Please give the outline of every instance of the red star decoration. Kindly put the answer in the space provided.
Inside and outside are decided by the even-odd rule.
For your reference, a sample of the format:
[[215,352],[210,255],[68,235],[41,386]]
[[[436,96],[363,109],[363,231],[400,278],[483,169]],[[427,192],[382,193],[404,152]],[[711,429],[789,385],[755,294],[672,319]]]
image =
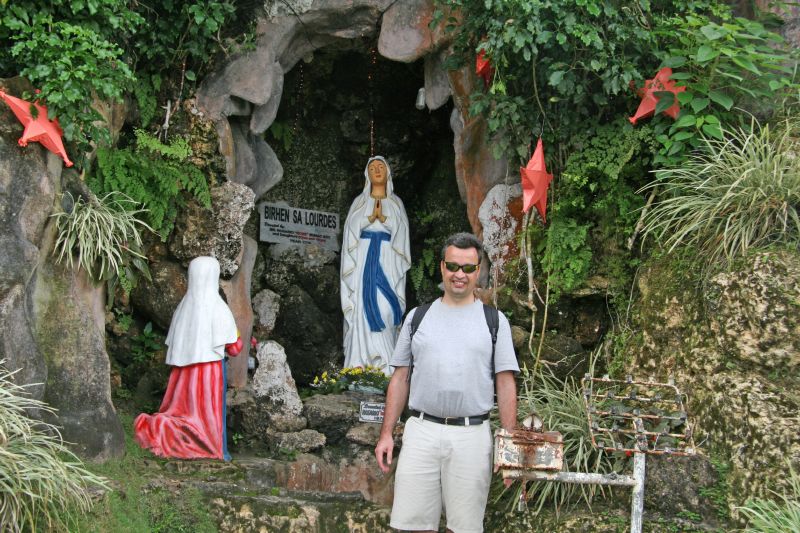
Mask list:
[[[37,103],[32,103],[12,96],[0,90],[0,99],[5,101],[24,127],[23,135],[18,141],[19,146],[25,147],[30,142],[38,142],[50,151],[62,157],[67,167],[71,167],[73,164],[68,157],[62,141],[63,133],[56,119],[49,121],[47,108]],[[31,111],[31,105],[37,110],[37,117],[33,118]]]
[[540,137],[533,155],[525,167],[520,167],[520,172],[523,191],[523,212],[527,212],[531,207],[535,205],[543,221],[546,222],[547,190],[554,176],[547,172],[545,163],[542,139]]
[[[662,91],[666,91],[671,92],[676,95],[681,92],[685,91],[687,87],[678,87],[670,77],[673,73],[671,68],[665,67],[658,71],[654,78],[650,80],[646,80],[645,85],[636,92],[643,98],[634,116],[629,118],[630,122],[635,125],[638,120],[649,117],[654,113],[659,99],[654,93]],[[678,102],[676,97],[675,103],[664,112],[675,120],[680,110]]]
[[486,55],[485,50],[480,50],[476,58],[476,65],[475,70],[477,75],[483,79],[485,88],[487,88],[491,83],[492,78],[494,74],[494,70],[489,59]]

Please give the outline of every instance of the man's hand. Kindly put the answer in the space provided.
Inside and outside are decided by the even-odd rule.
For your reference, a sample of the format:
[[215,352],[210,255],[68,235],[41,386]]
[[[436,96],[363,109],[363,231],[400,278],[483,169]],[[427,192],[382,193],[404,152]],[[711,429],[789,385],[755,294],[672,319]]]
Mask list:
[[382,435],[377,444],[375,450],[375,455],[379,466],[383,473],[388,473],[391,468],[393,456],[394,440],[391,435]]

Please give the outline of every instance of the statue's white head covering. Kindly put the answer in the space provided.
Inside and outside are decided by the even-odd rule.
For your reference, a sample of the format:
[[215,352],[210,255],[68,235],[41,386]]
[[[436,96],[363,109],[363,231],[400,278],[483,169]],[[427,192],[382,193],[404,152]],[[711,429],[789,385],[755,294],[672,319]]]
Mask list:
[[187,292],[174,313],[166,341],[168,347],[166,363],[175,366],[185,366],[202,362],[217,361],[223,358],[225,345],[237,341],[237,330],[234,318],[229,308],[219,294],[219,279],[220,267],[217,259],[210,257],[198,257],[190,261]]

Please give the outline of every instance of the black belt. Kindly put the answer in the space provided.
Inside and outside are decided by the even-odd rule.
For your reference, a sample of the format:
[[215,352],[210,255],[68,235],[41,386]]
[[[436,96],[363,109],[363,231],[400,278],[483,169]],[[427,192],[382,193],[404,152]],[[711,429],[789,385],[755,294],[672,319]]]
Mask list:
[[489,412],[482,415],[464,417],[449,417],[443,418],[435,416],[415,410],[410,410],[411,416],[436,423],[445,425],[464,426],[478,425],[489,418]]

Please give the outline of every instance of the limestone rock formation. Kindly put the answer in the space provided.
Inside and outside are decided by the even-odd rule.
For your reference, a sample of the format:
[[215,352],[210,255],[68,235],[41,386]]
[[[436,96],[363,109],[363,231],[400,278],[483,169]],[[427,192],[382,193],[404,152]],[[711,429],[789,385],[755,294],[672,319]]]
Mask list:
[[257,253],[257,243],[247,235],[242,235],[242,245],[240,255],[237,260],[239,267],[236,272],[230,280],[223,280],[220,284],[222,289],[226,296],[227,303],[235,319],[239,335],[243,342],[243,348],[237,356],[228,361],[228,387],[244,387],[247,383],[248,359],[250,355],[251,345],[250,340],[253,330],[254,319],[250,293],[252,273]]
[[186,264],[193,258],[204,255],[216,257],[220,263],[221,278],[231,278],[239,266],[237,260],[241,250],[243,229],[254,207],[254,194],[252,190],[242,185],[230,181],[211,189],[211,213],[195,201],[191,202],[179,215],[169,241],[169,250],[172,255]]
[[787,252],[762,252],[740,263],[735,271],[712,276],[701,295],[679,270],[666,264],[650,264],[639,278],[640,300],[636,307],[637,324],[643,333],[626,347],[631,356],[629,367],[663,379],[674,374],[678,386],[688,394],[690,418],[695,424],[695,438],[730,463],[731,504],[741,504],[749,497],[766,496],[769,490],[781,490],[786,481],[787,461],[792,461],[795,469],[799,468],[800,440],[797,433],[796,414],[800,408],[797,392],[800,388],[798,377],[800,330],[800,283],[800,255]]
[[[50,421],[59,426],[65,440],[73,444],[76,452],[86,459],[101,461],[124,454],[123,432],[110,398],[109,361],[105,348],[104,305],[104,286],[94,287],[86,278],[84,273],[54,263],[50,253],[54,244],[55,226],[48,219],[61,192],[62,161],[35,143],[23,148],[16,144],[23,129],[6,105],[0,105],[0,244],[0,360],[4,359],[7,370],[18,371],[14,378],[19,385],[39,384],[29,388],[32,395],[47,402],[59,411]],[[14,95],[33,89],[23,79],[0,80],[0,87]]]
[[275,326],[278,315],[280,311],[280,295],[273,291],[268,289],[264,289],[256,294],[253,298],[253,308],[256,316],[255,331],[255,335],[267,337],[271,333]]
[[150,262],[149,268],[151,275],[151,280],[141,278],[131,294],[131,302],[138,312],[147,317],[165,331],[169,329],[173,313],[185,294],[188,286],[187,271],[179,264],[164,257],[160,257]]
[[257,355],[258,367],[252,380],[252,389],[256,398],[268,400],[275,407],[271,410],[277,414],[297,417],[301,415],[303,406],[297,391],[296,385],[286,361],[286,355],[284,349],[276,341],[259,342]]

